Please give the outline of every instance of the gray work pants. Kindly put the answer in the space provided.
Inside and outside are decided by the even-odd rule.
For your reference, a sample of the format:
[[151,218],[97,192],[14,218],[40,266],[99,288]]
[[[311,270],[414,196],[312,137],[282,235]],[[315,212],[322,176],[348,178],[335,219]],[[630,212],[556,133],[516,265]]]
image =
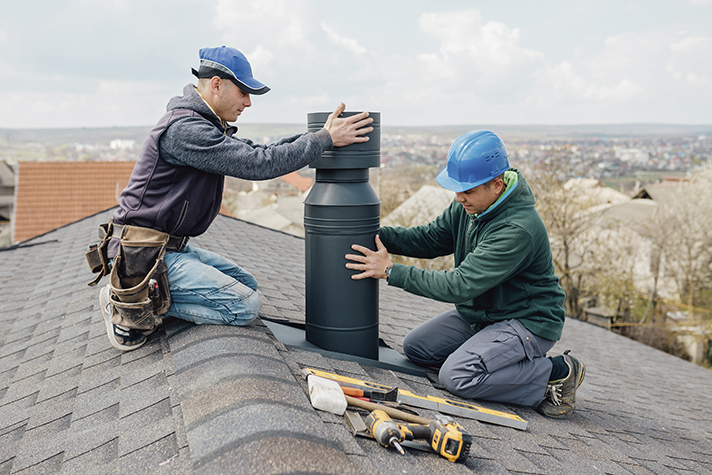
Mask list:
[[439,374],[440,382],[452,393],[463,398],[487,400],[536,407],[543,399],[553,364],[544,354],[554,346],[555,341],[544,339],[533,334],[516,319],[507,320],[494,323],[475,333],[455,309],[437,316],[414,329],[406,335],[403,344],[404,353],[412,362],[422,365],[442,365]]

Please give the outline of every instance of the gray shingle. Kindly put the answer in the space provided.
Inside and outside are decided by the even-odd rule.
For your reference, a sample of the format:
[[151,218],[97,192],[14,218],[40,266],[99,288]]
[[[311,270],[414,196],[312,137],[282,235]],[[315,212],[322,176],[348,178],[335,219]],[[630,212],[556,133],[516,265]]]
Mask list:
[[[466,463],[453,464],[430,453],[408,450],[405,456],[377,445],[373,440],[352,437],[341,417],[312,409],[301,369],[315,368],[440,397],[454,398],[422,378],[283,346],[260,320],[245,328],[197,326],[171,318],[141,349],[123,354],[109,346],[98,304],[98,287],[85,286],[91,278],[82,255],[87,244],[95,239],[96,225],[111,216],[108,211],[48,233],[0,255],[0,473],[286,473],[311,472],[340,474],[589,473],[712,473],[712,372],[586,323],[570,319],[553,354],[569,348],[587,364],[587,377],[578,392],[577,411],[566,420],[550,420],[527,408],[475,401],[491,409],[515,413],[530,422],[526,432],[458,417],[474,440]],[[304,322],[303,239],[220,216],[207,233],[191,242],[234,259],[257,277],[264,303],[261,317]],[[451,307],[380,285],[380,333],[385,342],[397,350],[411,327]],[[424,417],[435,417],[433,411],[419,410]]]

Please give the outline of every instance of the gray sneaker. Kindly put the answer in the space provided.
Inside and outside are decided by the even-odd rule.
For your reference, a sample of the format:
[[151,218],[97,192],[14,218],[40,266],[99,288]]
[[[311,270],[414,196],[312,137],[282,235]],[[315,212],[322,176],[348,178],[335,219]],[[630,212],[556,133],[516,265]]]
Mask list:
[[574,357],[568,356],[569,350],[564,352],[563,358],[569,368],[569,373],[565,378],[554,381],[550,381],[547,386],[544,399],[537,408],[537,411],[549,417],[556,418],[563,418],[569,415],[575,408],[575,394],[576,390],[581,384],[585,376],[585,366],[581,361]]
[[[110,302],[109,294],[110,292],[110,285],[108,284],[100,290],[100,305],[105,323],[108,337],[112,346],[122,351],[128,351],[136,349],[144,345],[147,340],[146,334],[140,330],[130,329],[117,325],[111,324],[111,319],[113,312],[113,308]],[[155,329],[149,331],[152,333]]]

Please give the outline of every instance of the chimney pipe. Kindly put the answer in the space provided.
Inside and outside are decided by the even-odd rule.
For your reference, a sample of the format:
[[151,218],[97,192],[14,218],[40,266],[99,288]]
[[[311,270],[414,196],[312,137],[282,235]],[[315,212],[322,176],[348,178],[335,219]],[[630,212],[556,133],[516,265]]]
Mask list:
[[[369,182],[369,167],[380,167],[380,112],[371,112],[373,131],[368,134],[369,141],[332,149],[325,152],[309,166],[316,169],[316,181],[304,202],[306,305],[306,340],[326,350],[378,360],[379,356],[379,320],[378,279],[352,280],[354,271],[347,269],[345,255],[354,252],[350,246],[356,243],[374,250],[376,236],[380,227],[380,201]],[[308,131],[315,132],[322,128],[329,114],[325,112],[308,113]],[[341,116],[348,117],[359,112],[344,112]]]

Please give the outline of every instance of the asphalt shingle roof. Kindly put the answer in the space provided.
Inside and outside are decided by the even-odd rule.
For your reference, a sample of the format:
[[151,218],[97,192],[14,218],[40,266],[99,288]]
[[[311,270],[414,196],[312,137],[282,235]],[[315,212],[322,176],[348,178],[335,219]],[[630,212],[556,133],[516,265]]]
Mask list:
[[[474,436],[466,463],[454,464],[432,454],[408,450],[405,456],[377,445],[373,440],[352,437],[341,417],[312,408],[301,369],[309,367],[407,389],[422,395],[452,397],[433,387],[427,379],[284,346],[259,319],[248,327],[199,326],[170,318],[142,349],[123,353],[109,346],[98,304],[98,288],[85,285],[92,278],[82,254],[95,237],[97,226],[112,214],[107,211],[50,232],[0,254],[0,473],[226,473],[421,474],[508,473],[613,474],[712,473],[712,372],[579,320],[567,320],[563,337],[551,353],[570,349],[587,364],[587,377],[578,392],[577,410],[566,420],[551,420],[528,408],[473,401],[485,407],[518,414],[529,422],[526,432],[458,417],[457,421]],[[232,258],[258,277],[264,304],[262,317],[304,322],[304,240],[220,215],[206,234],[192,242]],[[398,350],[406,332],[418,323],[450,307],[381,285],[380,333],[385,342]],[[433,412],[420,410],[422,416],[433,417]]]

